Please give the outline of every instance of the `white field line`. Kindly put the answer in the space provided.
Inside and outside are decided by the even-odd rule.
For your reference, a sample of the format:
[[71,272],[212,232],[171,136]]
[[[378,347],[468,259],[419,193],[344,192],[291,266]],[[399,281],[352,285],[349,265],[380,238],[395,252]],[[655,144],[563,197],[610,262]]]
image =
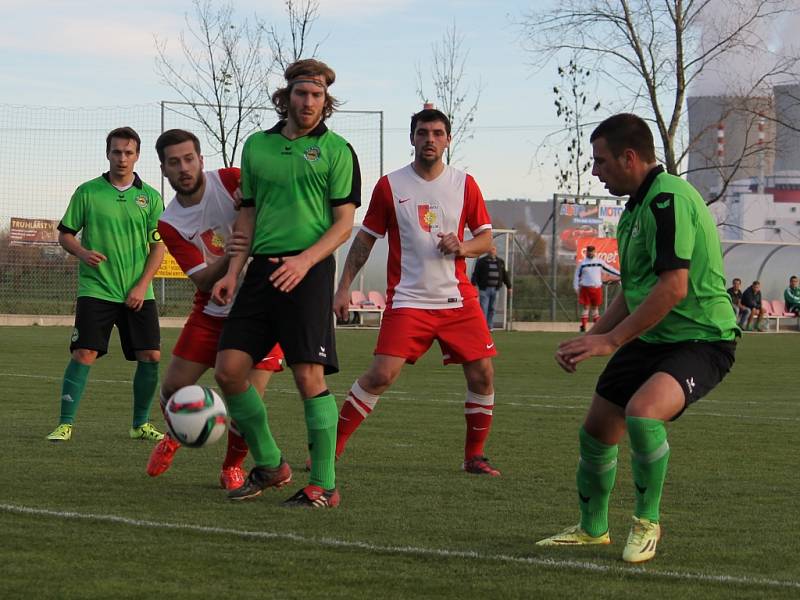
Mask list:
[[475,560],[479,562],[491,561],[515,564],[530,565],[548,568],[629,576],[634,577],[678,580],[737,586],[752,586],[766,588],[800,589],[800,581],[682,571],[662,571],[639,567],[628,567],[581,561],[482,553],[478,551],[375,544],[363,541],[338,539],[329,537],[315,538],[289,532],[277,532],[237,529],[138,519],[107,514],[82,513],[71,511],[60,511],[9,504],[0,504],[0,510],[4,512],[69,520],[86,520],[153,529],[179,530],[244,538],[275,539],[316,546],[359,549],[371,552],[427,557],[432,556],[438,557]]
[[[496,405],[538,409],[559,410],[574,410],[585,411],[588,407],[589,397],[585,396],[526,394],[500,394]],[[800,417],[784,417],[763,415],[727,414],[692,409],[687,412],[687,416],[698,416],[760,421],[800,422]],[[463,391],[454,392],[444,391],[436,393],[437,398],[412,398],[411,401],[416,400],[426,403],[438,403],[459,404],[463,403]],[[551,404],[507,401],[503,401],[504,398],[518,398],[548,400],[586,400],[586,405]],[[0,372],[0,377],[21,378],[57,381],[61,381],[62,377],[39,375]],[[267,396],[270,391],[289,394],[297,394],[296,389],[273,386],[269,386],[267,390]],[[119,384],[132,385],[132,380],[119,380],[89,379],[95,383]],[[388,390],[382,396],[409,395],[409,392]],[[458,396],[458,399],[451,400],[441,399],[445,396]],[[747,403],[756,404],[763,407],[764,403]],[[702,401],[709,405],[713,401]]]

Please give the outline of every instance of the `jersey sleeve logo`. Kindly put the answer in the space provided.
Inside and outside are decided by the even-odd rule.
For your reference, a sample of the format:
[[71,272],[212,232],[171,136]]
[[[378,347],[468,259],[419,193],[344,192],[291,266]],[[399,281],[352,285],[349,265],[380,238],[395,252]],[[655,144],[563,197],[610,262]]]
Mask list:
[[311,146],[304,151],[304,157],[307,161],[312,162],[318,161],[321,155],[321,149],[317,146]]
[[439,231],[441,223],[440,210],[438,206],[434,206],[427,204],[421,204],[417,206],[419,223],[423,231],[428,232],[432,232]]
[[665,209],[669,207],[670,205],[670,199],[668,198],[662,202],[656,202],[656,207],[660,209]]
[[149,198],[144,194],[139,194],[135,199],[135,203],[141,208],[145,208],[148,206],[149,202]]
[[224,254],[225,242],[223,236],[211,229],[209,229],[201,234],[201,238],[205,246],[212,255],[221,256]]
[[162,241],[162,237],[158,229],[154,229],[149,232],[148,239],[148,243],[158,243]]

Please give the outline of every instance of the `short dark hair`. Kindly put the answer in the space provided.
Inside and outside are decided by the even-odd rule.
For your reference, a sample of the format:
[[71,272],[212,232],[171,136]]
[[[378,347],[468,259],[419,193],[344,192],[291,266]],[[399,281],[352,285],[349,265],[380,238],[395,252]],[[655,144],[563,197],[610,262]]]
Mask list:
[[162,133],[157,140],[155,146],[159,159],[163,164],[164,160],[164,152],[166,147],[182,143],[188,141],[192,141],[198,157],[201,153],[200,142],[196,135],[188,131],[180,129],[170,129]]
[[741,283],[741,279],[739,278],[733,278],[732,283],[736,283],[738,281],[740,283]]
[[586,251],[588,252],[591,251],[595,251],[595,246],[591,245],[590,245],[586,247]]
[[316,59],[301,59],[289,65],[283,75],[288,85],[277,90],[272,94],[271,99],[277,113],[283,119],[288,118],[291,91],[295,81],[304,77],[322,77],[325,81],[325,102],[323,107],[322,120],[329,118],[341,103],[328,92],[328,88],[334,83],[336,78],[335,71],[323,62]]
[[106,142],[106,154],[110,153],[110,144],[112,138],[117,138],[130,140],[134,140],[136,143],[136,150],[137,154],[140,152],[141,140],[137,132],[132,127],[125,126],[113,130],[107,135]]
[[627,149],[633,149],[641,159],[648,163],[656,162],[654,140],[651,130],[645,121],[639,116],[629,113],[621,113],[606,119],[595,128],[590,137],[590,143],[599,138],[603,138],[614,157],[618,157]]
[[412,115],[410,127],[410,134],[413,138],[418,122],[429,122],[440,121],[444,123],[446,132],[449,137],[451,134],[451,123],[449,118],[442,112],[436,109],[430,108],[426,108]]
[[752,285],[760,285],[760,281],[756,280],[754,280]]
[[793,275],[791,276],[790,277],[790,282],[793,279],[798,279],[798,276],[797,275]]

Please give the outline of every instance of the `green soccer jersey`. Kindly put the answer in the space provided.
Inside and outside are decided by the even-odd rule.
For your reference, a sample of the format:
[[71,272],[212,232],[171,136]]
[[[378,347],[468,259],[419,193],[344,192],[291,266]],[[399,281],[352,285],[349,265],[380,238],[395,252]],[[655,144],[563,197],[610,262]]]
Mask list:
[[693,340],[706,341],[726,341],[734,339],[739,332],[726,289],[724,267],[716,226],[711,214],[699,193],[685,180],[667,173],[660,167],[656,167],[648,175],[635,195],[630,198],[620,219],[617,232],[623,294],[630,314],[641,304],[657,283],[659,272],[675,269],[688,269],[688,294],[660,322],[640,337],[643,341],[654,343],[668,343]]
[[280,255],[301,252],[317,242],[332,225],[332,207],[351,203],[360,206],[360,172],[356,154],[348,143],[321,123],[307,135],[290,141],[280,133],[285,122],[280,122],[270,130],[250,135],[242,150],[241,175],[242,206],[256,206],[256,220],[251,254]]
[[[111,184],[106,174],[78,186],[59,225],[60,231],[76,234],[81,231],[81,243],[84,248],[102,253],[107,259],[95,268],[80,262],[78,296],[86,296],[114,302],[124,302],[130,290],[141,277],[149,252],[149,244],[160,240],[157,233],[157,222],[164,209],[162,198],[156,190],[144,183],[135,174],[133,186],[125,191],[120,191]],[[144,299],[154,299],[154,294],[150,284]]]

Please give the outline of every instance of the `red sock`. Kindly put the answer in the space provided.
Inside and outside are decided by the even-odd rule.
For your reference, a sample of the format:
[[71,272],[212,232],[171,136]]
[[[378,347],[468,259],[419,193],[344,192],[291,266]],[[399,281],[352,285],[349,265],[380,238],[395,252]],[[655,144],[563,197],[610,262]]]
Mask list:
[[337,436],[336,449],[335,453],[337,458],[342,454],[350,437],[372,411],[379,398],[379,396],[366,392],[356,381],[349,391],[345,402],[342,406],[339,417],[337,428]]
[[227,445],[227,449],[222,468],[225,469],[233,467],[241,467],[242,464],[249,450],[248,446],[245,440],[233,427],[233,423],[228,427]]
[[466,395],[465,404],[466,433],[465,448],[465,461],[475,456],[483,456],[485,442],[488,437],[491,427],[493,416],[494,394],[486,395],[477,394],[468,390]]

